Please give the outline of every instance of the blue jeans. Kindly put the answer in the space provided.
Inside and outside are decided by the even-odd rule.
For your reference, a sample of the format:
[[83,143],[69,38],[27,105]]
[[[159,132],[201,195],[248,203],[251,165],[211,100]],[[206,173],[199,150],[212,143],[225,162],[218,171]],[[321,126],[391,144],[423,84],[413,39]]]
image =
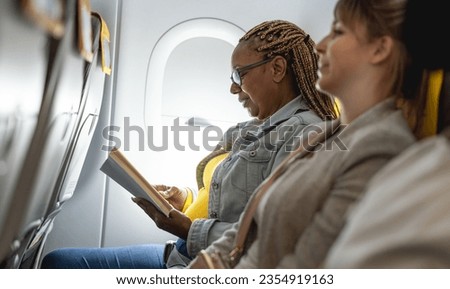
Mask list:
[[45,256],[42,261],[41,268],[46,269],[165,269],[163,254],[165,245],[161,244],[150,244],[146,245],[137,245],[121,247],[101,248],[66,248],[54,250]]
[[[55,250],[46,255],[42,261],[41,268],[44,269],[166,269],[163,256],[165,245],[161,244],[146,244],[144,245],[136,245],[120,247],[102,248],[64,248]],[[179,252],[187,256],[186,243],[183,239],[177,239],[176,246]]]

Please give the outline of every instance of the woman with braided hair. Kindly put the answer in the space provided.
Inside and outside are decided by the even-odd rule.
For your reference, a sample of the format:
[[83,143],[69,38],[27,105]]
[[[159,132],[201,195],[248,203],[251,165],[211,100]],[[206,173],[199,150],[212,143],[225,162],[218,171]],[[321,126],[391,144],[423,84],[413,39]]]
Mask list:
[[[349,209],[359,199],[371,177],[391,160],[415,142],[415,123],[406,120],[407,113],[417,113],[417,117],[411,116],[418,123],[422,123],[423,109],[413,97],[410,104],[404,97],[403,84],[408,65],[408,54],[401,39],[401,34],[407,0],[337,0],[334,17],[330,32],[316,46],[319,57],[319,70],[318,87],[339,99],[342,109],[340,119],[316,124],[317,134],[284,160],[252,195],[240,219],[215,242],[206,249],[187,266],[191,268],[205,268],[204,256],[221,256],[234,268],[320,268],[332,246],[343,229]],[[381,206],[370,215],[375,219],[384,213]],[[358,215],[362,229],[368,220],[365,215]]]
[[[315,84],[317,77],[317,55],[311,52],[315,50],[315,44],[309,36],[301,29],[289,22],[280,20],[262,22],[246,33],[240,40],[232,56],[232,64],[236,63],[232,76],[233,84],[230,91],[234,94],[244,91],[256,105],[258,110],[257,117],[264,120],[275,111],[294,98],[301,95],[308,107],[318,114],[322,120],[333,119],[337,116],[333,106],[333,99],[316,89]],[[267,62],[275,64],[273,69],[277,69],[277,64],[280,60],[287,69],[283,73],[283,77],[287,77],[291,86],[286,87],[287,91],[282,98],[275,97],[268,92],[264,93],[253,93],[255,86],[261,90],[267,89],[261,83],[252,82],[246,83],[245,79],[259,76],[258,71],[263,72]],[[254,64],[240,67],[239,63],[248,63],[247,59],[255,59]],[[252,73],[247,76],[247,71],[252,71]],[[255,69],[259,66],[264,66],[260,69]]]
[[[133,199],[155,222],[158,227],[179,237],[177,243],[159,244],[149,244],[116,248],[69,248],[56,250],[50,253],[43,259],[42,268],[150,268],[185,267],[200,250],[204,249],[223,234],[238,218],[255,189],[294,148],[296,141],[305,127],[323,120],[334,119],[336,115],[333,99],[315,88],[317,77],[317,56],[313,40],[299,27],[287,21],[276,20],[264,22],[252,29],[241,38],[232,55],[231,93],[238,96],[238,99],[254,118],[248,122],[239,124],[226,132],[220,148],[229,154],[217,165],[210,181],[208,198],[198,198],[189,206],[192,196],[189,192],[174,187],[160,186],[160,189],[177,210],[172,211],[169,219],[155,209],[151,203],[143,199]],[[199,218],[190,218],[186,214],[193,205],[197,208],[207,207],[207,214]]]

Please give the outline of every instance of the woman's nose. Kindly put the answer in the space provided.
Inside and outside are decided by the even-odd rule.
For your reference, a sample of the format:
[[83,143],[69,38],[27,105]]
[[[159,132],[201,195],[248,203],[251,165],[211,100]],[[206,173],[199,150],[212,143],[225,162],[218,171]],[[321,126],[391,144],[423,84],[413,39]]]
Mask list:
[[236,94],[242,91],[241,87],[238,85],[234,83],[232,83],[230,87],[230,91],[232,94]]
[[320,54],[324,53],[328,39],[328,35],[324,37],[316,44],[316,48],[315,48],[317,53]]

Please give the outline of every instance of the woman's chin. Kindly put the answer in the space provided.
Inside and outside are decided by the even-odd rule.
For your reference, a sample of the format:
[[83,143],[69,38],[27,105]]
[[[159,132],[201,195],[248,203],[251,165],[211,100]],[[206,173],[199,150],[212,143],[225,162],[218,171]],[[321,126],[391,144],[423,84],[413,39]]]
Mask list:
[[250,117],[256,117],[257,119],[258,115],[258,112],[254,110],[250,107],[246,107],[248,113]]

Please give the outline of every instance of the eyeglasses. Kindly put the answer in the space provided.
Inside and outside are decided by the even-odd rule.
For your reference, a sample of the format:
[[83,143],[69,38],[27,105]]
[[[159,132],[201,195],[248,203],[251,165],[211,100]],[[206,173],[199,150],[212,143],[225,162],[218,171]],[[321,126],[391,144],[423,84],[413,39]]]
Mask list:
[[242,78],[241,73],[262,65],[272,60],[272,58],[268,58],[258,62],[241,67],[233,69],[232,73],[230,78],[232,82],[233,83],[239,86],[243,85],[242,84]]

